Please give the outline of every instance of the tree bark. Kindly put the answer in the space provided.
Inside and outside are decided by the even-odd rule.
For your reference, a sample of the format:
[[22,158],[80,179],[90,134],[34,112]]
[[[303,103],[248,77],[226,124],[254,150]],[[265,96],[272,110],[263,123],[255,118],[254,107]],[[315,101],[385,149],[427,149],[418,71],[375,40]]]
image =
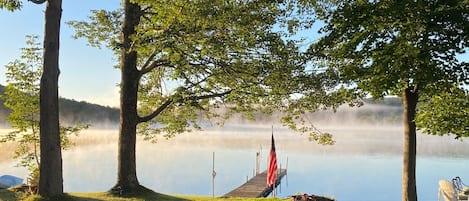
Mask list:
[[117,183],[111,190],[112,192],[120,194],[126,194],[131,193],[140,188],[136,172],[136,127],[138,123],[137,104],[137,99],[138,85],[140,77],[140,72],[137,68],[137,54],[135,50],[132,50],[131,45],[132,42],[130,36],[136,33],[135,28],[140,23],[141,9],[137,4],[132,3],[128,0],[124,0],[124,5],[125,13],[122,36],[123,46],[121,57],[121,83],[120,106],[120,123],[118,147],[118,164]]
[[45,24],[43,72],[40,85],[40,165],[39,194],[44,197],[51,197],[63,194],[62,160],[61,151],[59,123],[58,94],[59,60],[59,45],[60,25],[62,9],[62,0],[48,0],[45,13]]
[[412,87],[409,87],[404,90],[402,95],[403,99],[404,138],[403,155],[403,168],[402,191],[402,201],[417,201],[416,178],[416,148],[417,144],[416,135],[416,128],[415,121],[416,107],[418,100],[418,91]]

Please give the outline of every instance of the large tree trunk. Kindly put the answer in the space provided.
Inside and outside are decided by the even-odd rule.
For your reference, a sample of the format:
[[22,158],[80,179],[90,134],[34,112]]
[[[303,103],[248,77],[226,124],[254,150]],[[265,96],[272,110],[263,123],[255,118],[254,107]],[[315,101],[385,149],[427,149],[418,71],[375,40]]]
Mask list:
[[124,1],[125,14],[122,37],[123,37],[123,47],[121,55],[121,84],[120,107],[120,124],[118,148],[118,169],[117,182],[112,190],[114,193],[125,194],[131,193],[140,188],[136,172],[136,127],[138,123],[137,108],[137,99],[138,85],[140,77],[140,73],[137,68],[137,52],[131,49],[131,41],[130,36],[135,33],[135,27],[140,23],[141,8],[136,4],[130,3],[129,0]]
[[63,194],[62,160],[61,151],[59,124],[58,93],[59,61],[59,45],[60,25],[62,8],[62,0],[48,0],[45,13],[44,55],[43,72],[40,85],[40,167],[39,190],[39,194],[44,197],[51,197]]
[[402,190],[402,201],[417,201],[416,178],[415,176],[416,172],[416,128],[415,121],[416,107],[418,100],[418,91],[411,87],[407,87],[403,92],[403,104],[404,134],[403,159],[403,167]]

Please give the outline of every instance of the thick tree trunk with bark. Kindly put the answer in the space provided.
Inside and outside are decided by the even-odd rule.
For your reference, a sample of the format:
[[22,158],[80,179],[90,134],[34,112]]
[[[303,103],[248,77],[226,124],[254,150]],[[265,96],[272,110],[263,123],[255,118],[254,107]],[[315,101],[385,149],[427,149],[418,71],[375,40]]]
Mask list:
[[44,197],[51,197],[63,194],[62,160],[61,151],[59,123],[58,94],[59,60],[59,45],[60,25],[62,8],[62,0],[48,0],[45,13],[44,59],[43,68],[43,72],[40,85],[40,167],[39,190],[39,194]]
[[416,128],[415,121],[416,107],[418,100],[418,91],[412,87],[409,87],[404,90],[402,95],[403,99],[403,109],[404,131],[403,161],[403,168],[402,191],[402,201],[417,201],[416,178],[416,148],[417,144],[416,135]]
[[124,5],[125,11],[125,15],[123,27],[123,47],[121,55],[121,84],[120,107],[120,123],[118,149],[118,172],[116,185],[112,188],[112,192],[120,194],[126,194],[134,192],[141,187],[138,181],[136,171],[136,127],[138,123],[137,106],[137,99],[138,85],[140,77],[140,72],[137,68],[137,52],[131,49],[131,41],[130,36],[135,33],[135,27],[140,23],[141,9],[137,4],[130,3],[130,0],[125,0]]

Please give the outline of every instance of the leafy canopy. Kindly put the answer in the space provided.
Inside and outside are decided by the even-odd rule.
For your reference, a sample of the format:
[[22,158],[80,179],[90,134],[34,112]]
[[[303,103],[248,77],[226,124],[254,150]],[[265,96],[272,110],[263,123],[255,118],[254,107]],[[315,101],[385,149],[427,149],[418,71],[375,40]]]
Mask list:
[[[167,137],[195,128],[200,129],[198,120],[203,117],[220,122],[235,112],[244,114],[252,118],[257,110],[269,114],[276,112],[284,112],[289,114],[283,119],[285,123],[296,129],[295,124],[305,112],[318,109],[320,105],[327,106],[338,105],[348,97],[341,93],[330,95],[337,83],[317,80],[331,76],[329,72],[316,71],[307,66],[304,56],[293,41],[282,38],[283,32],[274,30],[289,12],[285,2],[264,0],[249,1],[201,0],[192,1],[146,0],[135,0],[141,7],[141,18],[136,34],[132,36],[132,49],[138,53],[138,63],[136,67],[140,71],[138,100],[140,132],[150,139],[154,139],[161,134]],[[93,12],[89,22],[80,22],[75,21],[67,23],[76,29],[76,37],[83,37],[88,39],[90,45],[98,47],[105,46],[114,50],[118,55],[121,48],[121,32],[122,10],[112,11],[99,10]],[[316,139],[323,139],[323,135],[314,135]],[[318,95],[316,100],[313,95]]]
[[423,128],[422,131],[427,134],[444,135],[455,134],[455,138],[458,139],[464,137],[469,137],[469,91],[459,88],[454,88],[428,98],[428,101],[421,103],[419,111],[423,111],[416,116],[416,123],[418,127]]
[[[376,98],[381,98],[387,95],[399,95],[404,88],[411,87],[420,93],[420,103],[435,102],[431,97],[436,95],[444,97],[454,93],[457,97],[451,106],[439,112],[454,112],[467,110],[462,101],[456,101],[461,98],[467,99],[467,88],[463,87],[469,83],[469,63],[457,57],[468,49],[469,31],[469,1],[446,0],[410,1],[392,1],[388,0],[374,1],[355,0],[338,4],[335,10],[325,17],[325,26],[320,30],[325,36],[309,48],[309,52],[313,58],[323,58],[329,67],[338,71],[345,82],[353,83],[349,86],[358,91],[366,92]],[[424,114],[420,120],[429,120],[428,115],[444,115],[431,113],[430,107],[419,107],[418,113]],[[452,130],[451,133],[460,136],[468,135],[457,131],[467,131],[467,126]],[[438,134],[437,129],[427,129],[429,133]],[[468,116],[460,116],[462,122],[467,122]],[[418,126],[430,126],[430,122],[422,123]],[[434,126],[444,126],[442,123]]]

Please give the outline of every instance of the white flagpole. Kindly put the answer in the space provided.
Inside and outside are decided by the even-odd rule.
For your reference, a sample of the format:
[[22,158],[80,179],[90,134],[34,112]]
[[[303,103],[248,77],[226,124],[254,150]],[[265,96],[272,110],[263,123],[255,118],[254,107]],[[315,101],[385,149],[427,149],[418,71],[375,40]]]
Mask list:
[[214,194],[215,186],[215,178],[216,174],[215,170],[214,166],[215,168],[215,152],[213,152],[212,159],[212,196],[215,197],[215,192]]

